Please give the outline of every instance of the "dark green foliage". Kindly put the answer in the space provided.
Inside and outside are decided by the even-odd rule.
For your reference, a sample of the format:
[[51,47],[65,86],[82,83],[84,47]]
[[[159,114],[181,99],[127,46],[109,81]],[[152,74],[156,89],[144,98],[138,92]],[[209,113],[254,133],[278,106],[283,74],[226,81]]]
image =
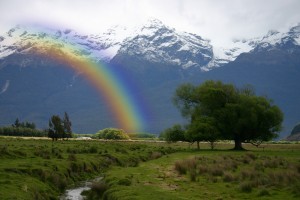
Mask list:
[[168,142],[174,142],[181,141],[185,141],[185,137],[184,136],[185,132],[182,128],[181,125],[177,124],[172,127],[167,129],[162,132],[160,137],[165,139]]
[[281,124],[283,119],[283,115],[281,111],[277,106],[273,104],[272,100],[265,98],[267,97],[256,96],[252,88],[248,86],[240,89],[231,84],[225,84],[219,81],[207,81],[198,86],[193,86],[189,84],[185,84],[177,88],[174,100],[175,105],[179,108],[183,116],[190,119],[186,138],[191,141],[196,141],[198,142],[204,140],[213,142],[218,139],[226,139],[235,141],[235,149],[242,149],[242,142],[263,141],[271,140],[277,136],[277,132],[281,130]]
[[43,137],[47,135],[46,131],[44,131],[36,129],[36,125],[32,122],[32,123],[25,121],[27,122],[20,122],[18,118],[17,118],[15,122],[15,123],[10,126],[6,127],[0,127],[0,135],[7,136],[14,136],[33,137]]
[[0,135],[7,136],[15,136],[32,137],[43,137],[47,136],[47,133],[44,131],[30,128],[22,127],[0,127]]
[[20,122],[18,118],[17,118],[14,124],[12,124],[12,127],[19,128],[24,128],[35,129],[36,127],[36,126],[32,121],[32,123],[25,121],[27,122]]
[[72,124],[66,111],[64,114],[63,125],[66,139],[67,138],[72,138],[72,127],[71,129]]
[[189,125],[185,135],[186,140],[193,143],[193,142],[197,142],[197,146],[198,150],[200,148],[199,143],[201,141],[207,141],[211,143],[211,147],[213,150],[214,146],[214,142],[221,138],[218,129],[216,128],[216,124],[213,118],[197,116],[195,116],[191,124]]
[[145,133],[128,133],[128,136],[132,139],[152,139],[156,138],[156,135],[155,134]]
[[51,140],[55,141],[53,140],[58,140],[59,138],[63,138],[63,139],[67,138],[67,139],[72,137],[72,132],[71,128],[72,124],[67,113],[65,112],[64,118],[63,120],[57,115],[53,115],[49,121],[48,137],[53,139]]
[[58,140],[60,138],[64,138],[65,134],[62,120],[61,119],[58,115],[53,115],[49,121],[49,128],[48,137],[52,138],[52,140]]

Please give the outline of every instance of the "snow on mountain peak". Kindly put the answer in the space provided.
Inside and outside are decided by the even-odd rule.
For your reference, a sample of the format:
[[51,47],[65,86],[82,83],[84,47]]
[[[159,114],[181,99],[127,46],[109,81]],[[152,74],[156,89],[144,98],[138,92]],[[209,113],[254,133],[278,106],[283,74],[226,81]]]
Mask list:
[[157,62],[179,66],[183,68],[196,67],[200,67],[203,71],[207,71],[233,61],[242,53],[246,53],[257,49],[274,48],[279,45],[291,42],[296,45],[300,45],[300,24],[293,27],[287,32],[284,33],[273,30],[269,31],[264,37],[248,39],[236,39],[232,41],[232,44],[226,47],[220,47],[212,46],[210,40],[204,39],[200,36],[195,34],[185,32],[181,32],[165,25],[159,19],[150,19],[141,25],[132,28],[116,25],[99,34],[92,34],[88,35],[79,33],[71,29],[60,29],[38,26],[27,26],[19,25],[12,28],[4,35],[0,37],[0,59],[14,53],[24,53],[29,52],[38,45],[43,47],[42,51],[47,52],[47,47],[54,48],[58,48],[63,52],[79,58],[86,58],[98,61],[104,61],[108,62],[117,55],[132,56],[153,62]]
[[207,66],[203,67],[202,70],[207,71],[215,67],[218,67],[235,60],[240,54],[249,52],[255,49],[259,49],[263,50],[267,48],[270,49],[276,48],[277,45],[281,45],[290,41],[296,45],[300,45],[300,23],[295,26],[290,28],[289,32],[281,32],[274,30],[270,30],[266,35],[261,38],[256,37],[251,39],[237,39],[233,40],[231,45],[227,47],[218,47],[214,46],[213,50],[214,54],[213,58],[210,63],[207,64]]
[[144,24],[135,28],[136,34],[134,37],[127,38],[120,49],[119,53],[145,59],[154,62],[162,62],[166,64],[175,65],[179,65],[183,68],[195,67],[199,67],[203,66],[209,62],[212,56],[212,47],[209,41],[204,39],[197,35],[178,31],[165,25],[159,20],[154,19],[150,19]]

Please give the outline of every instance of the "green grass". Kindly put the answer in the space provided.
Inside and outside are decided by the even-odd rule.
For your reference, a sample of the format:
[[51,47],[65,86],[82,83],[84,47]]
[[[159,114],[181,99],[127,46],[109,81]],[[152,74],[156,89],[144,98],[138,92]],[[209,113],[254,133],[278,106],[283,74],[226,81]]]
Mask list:
[[170,144],[161,142],[124,141],[120,142],[92,140],[86,141],[80,141],[74,140],[53,142],[49,140],[37,139],[26,139],[7,137],[0,137],[0,199],[58,199],[65,189],[73,186],[81,181],[101,176],[105,176],[105,182],[93,183],[91,192],[85,192],[90,199],[98,199],[102,195],[108,199],[251,199],[255,198],[266,199],[299,199],[300,149],[300,144],[264,144],[264,148],[258,149],[248,145],[243,146],[250,151],[235,152],[228,150],[233,147],[233,143],[217,143],[216,150],[211,151],[208,143],[200,143],[201,151],[195,151],[196,146],[185,143]]
[[112,166],[120,166],[125,167],[138,166],[140,162],[155,158],[175,151],[174,147],[165,147],[163,143],[154,143],[148,144],[132,142],[111,142],[92,140],[94,141],[76,141],[76,140],[52,142],[50,140],[11,138],[0,137],[0,195],[1,199],[57,199],[63,193],[65,189],[83,180],[91,179],[95,177],[100,176]]
[[[300,148],[299,144],[292,145],[288,144],[285,145],[269,144],[265,150],[253,148],[245,146],[252,151],[241,152],[237,152],[226,150],[221,150],[212,151],[205,149],[201,151],[195,151],[179,152],[162,157],[158,159],[143,163],[136,167],[130,167],[126,168],[118,167],[109,170],[106,174],[105,179],[110,188],[103,194],[109,199],[214,199],[300,199]],[[125,185],[119,184],[119,180],[130,179],[130,187]]]

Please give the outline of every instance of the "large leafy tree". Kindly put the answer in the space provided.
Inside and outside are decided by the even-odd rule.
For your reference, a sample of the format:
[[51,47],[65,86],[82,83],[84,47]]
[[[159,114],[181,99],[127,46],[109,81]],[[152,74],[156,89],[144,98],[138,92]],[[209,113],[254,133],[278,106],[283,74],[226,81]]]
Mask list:
[[207,81],[197,87],[190,84],[181,85],[176,91],[174,99],[174,103],[180,110],[183,116],[190,119],[189,131],[186,133],[193,138],[198,137],[198,140],[202,140],[206,137],[235,140],[235,149],[242,149],[242,142],[266,141],[276,137],[281,128],[281,124],[283,119],[283,115],[280,109],[268,98],[255,95],[253,88],[246,86],[240,89],[231,84],[225,84],[219,81]]

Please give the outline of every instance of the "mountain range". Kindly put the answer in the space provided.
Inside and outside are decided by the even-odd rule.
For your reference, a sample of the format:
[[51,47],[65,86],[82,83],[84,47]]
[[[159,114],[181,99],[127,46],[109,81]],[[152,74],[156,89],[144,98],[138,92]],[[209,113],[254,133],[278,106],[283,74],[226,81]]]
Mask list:
[[142,25],[131,29],[120,26],[115,26],[100,34],[85,35],[70,29],[59,29],[40,26],[28,26],[20,25],[16,26],[0,37],[0,125],[11,124],[17,117],[24,121],[35,121],[40,128],[46,128],[51,115],[67,111],[73,122],[74,132],[93,133],[102,128],[115,126],[110,112],[104,101],[99,100],[99,94],[92,88],[87,80],[77,71],[72,70],[56,60],[47,57],[49,51],[54,49],[64,56],[73,57],[77,59],[87,59],[112,65],[129,74],[132,81],[139,89],[140,94],[147,102],[148,108],[151,112],[147,128],[143,131],[157,133],[176,123],[184,123],[185,121],[172,103],[172,99],[175,89],[182,83],[188,82],[199,84],[206,80],[210,79],[233,83],[239,86],[246,84],[253,85],[258,95],[267,95],[282,109],[285,115],[284,128],[280,137],[285,137],[300,118],[300,96],[298,92],[300,88],[298,78],[300,74],[300,24],[291,28],[286,32],[270,31],[263,37],[250,39],[234,40],[230,48],[214,47],[211,41],[195,34],[175,30],[156,19],[152,19]]

